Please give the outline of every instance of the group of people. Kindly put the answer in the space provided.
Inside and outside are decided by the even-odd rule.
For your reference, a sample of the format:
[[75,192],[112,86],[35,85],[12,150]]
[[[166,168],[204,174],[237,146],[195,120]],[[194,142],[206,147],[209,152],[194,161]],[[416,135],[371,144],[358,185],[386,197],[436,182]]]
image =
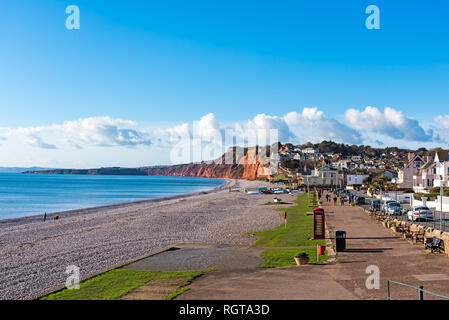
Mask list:
[[[337,195],[334,190],[332,193],[332,196],[334,197],[331,198],[331,194],[327,192],[325,196],[326,202],[331,202],[332,199],[333,202],[336,206],[338,198],[340,201],[340,205],[343,206],[345,205],[345,197],[337,197]],[[355,203],[355,196],[351,195],[353,196],[349,196],[348,199],[349,204]],[[320,194],[319,195],[320,197]]]
[[[326,202],[330,202],[331,200],[331,195],[328,193],[326,193],[325,198],[326,198]],[[336,195],[334,194],[333,193],[333,197],[332,199],[334,203],[335,206],[336,204],[338,199]],[[340,198],[340,201],[343,201],[343,198]],[[344,202],[341,204],[344,205]]]

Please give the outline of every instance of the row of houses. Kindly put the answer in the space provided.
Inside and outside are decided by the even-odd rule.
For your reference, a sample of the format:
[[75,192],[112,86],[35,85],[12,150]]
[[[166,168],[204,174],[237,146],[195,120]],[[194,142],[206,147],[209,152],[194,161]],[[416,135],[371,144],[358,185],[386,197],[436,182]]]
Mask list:
[[441,151],[437,151],[432,154],[427,155],[423,160],[423,164],[416,171],[413,176],[413,188],[415,192],[422,192],[430,189],[434,187],[438,187],[442,186],[444,187],[449,186],[448,180],[449,174],[449,150],[443,150]]
[[307,172],[305,167],[292,175],[297,175],[299,184],[314,186],[318,185],[341,186],[362,185],[365,178],[369,176],[374,176],[385,175],[401,189],[406,190],[412,189],[416,192],[425,192],[435,187],[444,186],[449,186],[449,150],[442,150],[430,151],[423,155],[409,152],[406,159],[393,155],[382,155],[381,159],[370,158],[366,156],[358,155],[353,156],[343,159],[340,154],[326,154],[320,153],[318,149],[308,148],[287,147],[285,146],[279,150],[280,161],[287,160],[312,160],[315,164],[315,169]]
[[337,153],[320,153],[319,149],[309,148],[303,148],[288,146],[281,146],[279,150],[280,161],[290,161],[294,160],[303,161],[310,161],[327,165],[334,169],[341,170],[351,170],[355,169],[368,170],[384,170],[386,169],[396,171],[399,163],[398,159],[392,154],[389,155],[383,154],[381,158],[377,158],[359,155],[354,155],[345,157],[341,154]]
[[416,155],[412,153],[409,153],[408,158],[403,168],[399,170],[397,183],[400,188],[408,189],[412,189],[416,192],[424,192],[434,187],[449,186],[448,180],[449,174],[449,150],[440,150],[438,151],[430,152],[424,156]]
[[310,175],[306,175],[298,174],[298,180],[299,184],[303,185],[314,186],[333,186],[338,187],[359,185],[363,185],[363,180],[370,175],[364,174],[347,174],[347,173],[328,166],[322,166],[312,171]]

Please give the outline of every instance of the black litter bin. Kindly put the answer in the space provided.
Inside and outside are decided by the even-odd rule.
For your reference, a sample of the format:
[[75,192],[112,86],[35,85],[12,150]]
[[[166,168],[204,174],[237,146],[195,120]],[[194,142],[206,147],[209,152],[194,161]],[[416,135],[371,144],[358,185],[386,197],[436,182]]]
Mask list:
[[336,248],[336,252],[341,252],[345,250],[346,246],[346,232],[342,230],[337,230],[335,233]]

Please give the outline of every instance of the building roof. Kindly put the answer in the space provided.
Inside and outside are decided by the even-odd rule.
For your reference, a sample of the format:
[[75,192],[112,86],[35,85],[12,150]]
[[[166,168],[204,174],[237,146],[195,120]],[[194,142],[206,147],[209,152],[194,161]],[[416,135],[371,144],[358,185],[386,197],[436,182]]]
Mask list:
[[413,162],[418,161],[424,162],[423,158],[419,155],[415,155],[410,161],[406,160],[408,162],[404,162],[404,168],[409,167]]
[[438,154],[438,159],[440,162],[445,161],[449,161],[449,150],[443,150],[439,151],[436,151],[435,159]]

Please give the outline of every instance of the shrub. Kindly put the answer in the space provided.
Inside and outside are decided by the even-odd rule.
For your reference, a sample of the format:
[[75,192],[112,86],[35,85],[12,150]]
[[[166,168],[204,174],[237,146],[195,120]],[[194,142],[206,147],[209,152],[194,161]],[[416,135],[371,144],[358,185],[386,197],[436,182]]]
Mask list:
[[[431,193],[434,193],[438,195],[440,194],[440,187],[435,187],[430,190]],[[449,196],[449,187],[444,187],[443,190],[443,195],[445,196]]]
[[427,197],[427,200],[430,201],[435,201],[439,195],[439,193],[414,193],[414,199],[417,200],[422,200],[422,197]]
[[294,256],[297,258],[307,258],[309,257],[307,253],[303,252],[301,252],[297,254]]

